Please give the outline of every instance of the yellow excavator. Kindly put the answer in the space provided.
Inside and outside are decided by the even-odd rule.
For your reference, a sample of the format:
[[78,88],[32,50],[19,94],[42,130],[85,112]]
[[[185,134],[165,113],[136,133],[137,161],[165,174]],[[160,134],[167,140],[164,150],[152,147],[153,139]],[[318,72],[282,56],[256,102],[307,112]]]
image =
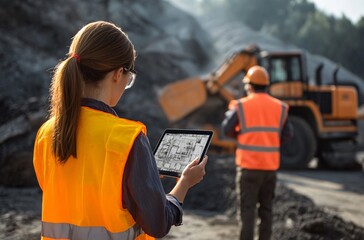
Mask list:
[[251,66],[260,65],[266,68],[269,73],[271,82],[268,90],[271,95],[282,100],[290,106],[289,115],[289,120],[292,124],[295,132],[293,139],[282,147],[281,167],[288,169],[298,169],[305,168],[314,157],[318,157],[320,165],[336,168],[347,168],[357,165],[355,155],[358,148],[356,141],[358,133],[358,119],[364,117],[358,115],[358,90],[355,86],[339,83],[337,78],[338,68],[333,72],[333,80],[331,85],[322,85],[321,71],[324,65],[317,66],[314,85],[309,79],[307,74],[305,54],[301,51],[279,52],[262,51],[256,46],[250,46],[245,49],[234,54],[212,73],[202,77],[196,77],[180,80],[165,86],[159,93],[159,102],[167,118],[174,126],[187,127],[200,127],[215,130],[215,137],[212,144],[228,152],[234,152],[236,141],[221,138],[219,134],[220,124],[229,101],[243,96],[241,80]]

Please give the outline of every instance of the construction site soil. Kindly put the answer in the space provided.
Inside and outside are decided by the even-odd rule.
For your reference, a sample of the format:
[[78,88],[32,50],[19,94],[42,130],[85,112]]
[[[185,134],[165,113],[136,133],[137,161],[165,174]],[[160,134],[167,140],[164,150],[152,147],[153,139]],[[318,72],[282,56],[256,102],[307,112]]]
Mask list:
[[[194,239],[198,240],[211,239],[237,239],[237,229],[235,197],[235,169],[233,156],[210,155],[207,167],[207,174],[202,182],[191,190],[184,204],[186,211],[183,225],[179,227],[173,227],[168,235],[163,239]],[[355,239],[360,240],[364,239],[364,228],[360,227],[349,221],[345,221],[340,217],[327,211],[323,208],[316,206],[311,199],[292,190],[280,181],[277,186],[274,207],[273,239]],[[9,240],[17,240],[26,239],[31,240],[39,239],[40,233],[41,199],[41,191],[37,188],[0,188],[0,239]],[[173,179],[162,179],[166,192],[174,183]],[[362,206],[359,201],[356,206]]]

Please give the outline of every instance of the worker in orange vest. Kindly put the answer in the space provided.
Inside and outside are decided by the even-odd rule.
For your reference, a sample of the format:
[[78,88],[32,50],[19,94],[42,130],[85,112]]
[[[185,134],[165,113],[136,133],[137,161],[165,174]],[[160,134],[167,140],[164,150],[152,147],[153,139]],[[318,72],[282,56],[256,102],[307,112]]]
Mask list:
[[228,110],[222,123],[222,131],[225,136],[237,138],[236,161],[237,171],[236,184],[238,203],[238,216],[240,228],[240,239],[249,240],[254,240],[254,234],[256,210],[260,219],[259,232],[259,239],[264,240],[270,239],[272,231],[272,206],[276,183],[276,171],[279,167],[280,161],[280,146],[282,141],[285,142],[293,136],[293,128],[287,121],[289,106],[283,102],[270,96],[267,92],[267,88],[269,84],[269,76],[267,72],[263,67],[258,66],[254,66],[248,70],[243,80],[244,86],[247,96],[238,100],[234,100],[230,102]]
[[133,45],[126,34],[118,27],[111,23],[100,21],[85,25],[73,38],[67,58],[57,65],[51,84],[51,116],[40,128],[35,139],[33,163],[39,184],[43,192],[42,207],[42,224],[41,239],[46,240],[131,240],[136,239],[140,240],[160,238],[167,234],[172,225],[182,225],[182,203],[189,188],[201,181],[205,173],[206,156],[199,165],[197,158],[185,168],[180,179],[170,193],[166,195],[160,181],[157,166],[146,133],[146,126],[139,122],[118,117],[112,107],[116,105],[125,90],[133,86],[136,74],[134,67],[136,53]]

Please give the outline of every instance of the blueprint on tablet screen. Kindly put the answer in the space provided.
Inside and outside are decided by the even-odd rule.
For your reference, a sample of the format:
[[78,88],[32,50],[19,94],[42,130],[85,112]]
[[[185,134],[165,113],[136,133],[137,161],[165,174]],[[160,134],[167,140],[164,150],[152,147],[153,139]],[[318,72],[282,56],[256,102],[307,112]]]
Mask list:
[[200,157],[209,138],[209,135],[189,134],[174,134],[166,133],[159,146],[155,154],[155,158],[157,163],[158,169],[168,171],[182,172],[185,167],[193,160],[198,157]]

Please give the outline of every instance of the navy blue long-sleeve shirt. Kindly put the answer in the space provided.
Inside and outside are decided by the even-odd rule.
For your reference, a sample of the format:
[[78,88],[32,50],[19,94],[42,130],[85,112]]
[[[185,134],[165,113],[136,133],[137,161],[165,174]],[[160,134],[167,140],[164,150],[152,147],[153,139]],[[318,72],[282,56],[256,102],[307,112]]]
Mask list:
[[[128,209],[136,222],[148,235],[159,238],[165,236],[169,231],[172,225],[181,225],[183,212],[181,205],[177,199],[173,196],[165,194],[163,187],[159,178],[159,174],[153,152],[148,139],[144,133],[140,133],[136,138],[133,146],[129,154],[127,162],[124,171],[124,176],[122,180],[123,192],[122,203],[124,208]],[[82,105],[117,116],[116,112],[108,105],[100,101],[94,99],[84,98],[82,101]]]

